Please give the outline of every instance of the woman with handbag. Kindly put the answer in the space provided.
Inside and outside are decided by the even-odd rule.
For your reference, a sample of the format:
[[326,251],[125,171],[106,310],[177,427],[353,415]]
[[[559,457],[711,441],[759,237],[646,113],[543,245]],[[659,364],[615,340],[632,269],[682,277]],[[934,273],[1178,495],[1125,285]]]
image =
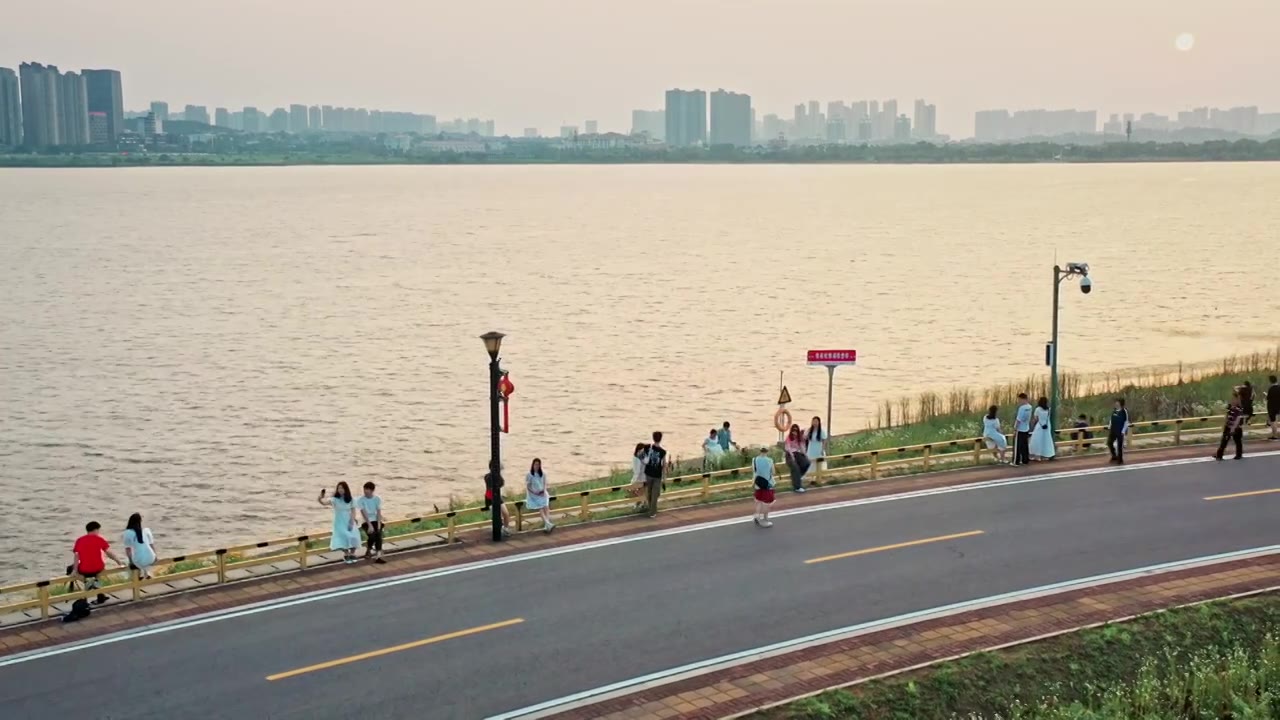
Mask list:
[[754,496],[756,501],[753,519],[756,525],[767,528],[773,525],[768,516],[770,508],[775,499],[774,460],[768,456],[768,447],[762,447],[758,455],[753,461],[753,467],[755,482]]
[[1040,397],[1037,406],[1033,412],[1033,426],[1029,451],[1033,459],[1040,460],[1052,460],[1056,454],[1055,436],[1051,424],[1051,416],[1048,398]]

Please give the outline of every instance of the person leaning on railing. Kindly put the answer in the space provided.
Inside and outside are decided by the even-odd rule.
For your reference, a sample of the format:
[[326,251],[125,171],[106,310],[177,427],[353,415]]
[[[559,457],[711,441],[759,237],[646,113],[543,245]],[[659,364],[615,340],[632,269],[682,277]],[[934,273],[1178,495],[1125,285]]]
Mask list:
[[[122,568],[124,564],[110,549],[110,544],[100,534],[101,525],[95,521],[91,521],[85,525],[86,534],[76,540],[73,547],[73,561],[68,574],[78,575],[83,578],[85,591],[96,589],[101,585],[99,575],[106,570],[104,556],[109,558]],[[99,593],[94,603],[100,605],[108,600],[105,594]]]

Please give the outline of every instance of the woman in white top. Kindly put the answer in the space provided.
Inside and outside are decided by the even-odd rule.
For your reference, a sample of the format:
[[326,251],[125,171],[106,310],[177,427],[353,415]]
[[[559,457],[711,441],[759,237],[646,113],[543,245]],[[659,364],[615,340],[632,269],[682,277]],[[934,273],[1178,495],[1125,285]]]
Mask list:
[[128,561],[131,567],[137,569],[141,578],[146,579],[151,577],[150,573],[151,567],[155,564],[157,557],[154,547],[154,540],[150,529],[142,527],[142,516],[138,513],[133,513],[129,518],[122,539]]
[[1033,412],[1033,427],[1030,442],[1029,452],[1033,459],[1042,460],[1049,460],[1054,458],[1056,454],[1056,448],[1053,430],[1050,425],[1050,412],[1048,398],[1040,397],[1037,406]]
[[983,420],[983,438],[987,447],[998,464],[1006,464],[1007,439],[1001,430],[1000,421],[998,417],[998,406],[992,404]]
[[532,462],[530,470],[526,477],[526,491],[525,508],[532,510],[537,510],[542,518],[544,533],[551,533],[555,527],[551,520],[549,508],[549,491],[540,459],[536,458]]
[[704,454],[704,469],[714,469],[724,456],[724,450],[720,444],[717,429],[712,429],[703,444]]
[[330,543],[330,550],[341,550],[343,554],[343,562],[350,565],[358,562],[355,556],[356,549],[359,544],[359,534],[353,497],[346,482],[341,480],[336,485],[332,499],[326,497],[326,492],[322,489],[319,499],[321,505],[332,507],[334,515]]
[[632,466],[632,476],[630,484],[626,491],[628,496],[633,497],[637,497],[642,494],[645,488],[645,469],[643,457],[647,446],[643,443],[638,443],[633,451]]
[[825,468],[826,461],[828,436],[823,427],[821,418],[815,415],[811,420],[811,425],[805,434],[807,456],[810,461],[809,471],[806,476],[812,473],[814,469],[818,464],[818,459],[821,458]]

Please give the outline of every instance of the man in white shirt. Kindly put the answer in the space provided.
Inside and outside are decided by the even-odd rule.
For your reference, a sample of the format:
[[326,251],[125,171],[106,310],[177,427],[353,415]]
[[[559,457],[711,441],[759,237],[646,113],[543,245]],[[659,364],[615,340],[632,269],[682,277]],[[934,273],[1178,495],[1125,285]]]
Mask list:
[[384,519],[381,498],[375,494],[376,485],[372,482],[366,482],[363,487],[363,495],[355,500],[356,509],[362,514],[362,526],[367,536],[365,559],[371,559],[377,564],[385,564],[382,554],[382,538],[384,526]]
[[1019,403],[1015,420],[1016,439],[1014,465],[1019,466],[1029,464],[1030,460],[1030,451],[1029,453],[1033,409],[1026,393],[1020,393],[1018,397]]

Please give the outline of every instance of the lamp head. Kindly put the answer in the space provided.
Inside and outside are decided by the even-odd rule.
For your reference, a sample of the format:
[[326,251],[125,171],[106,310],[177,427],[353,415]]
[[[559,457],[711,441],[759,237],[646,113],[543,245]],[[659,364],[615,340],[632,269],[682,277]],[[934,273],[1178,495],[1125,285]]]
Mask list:
[[1092,281],[1087,275],[1082,277],[1080,283],[1080,289],[1083,294],[1087,294],[1091,293],[1092,287]]
[[500,352],[502,341],[505,335],[496,331],[492,331],[480,336],[491,359],[496,360]]

